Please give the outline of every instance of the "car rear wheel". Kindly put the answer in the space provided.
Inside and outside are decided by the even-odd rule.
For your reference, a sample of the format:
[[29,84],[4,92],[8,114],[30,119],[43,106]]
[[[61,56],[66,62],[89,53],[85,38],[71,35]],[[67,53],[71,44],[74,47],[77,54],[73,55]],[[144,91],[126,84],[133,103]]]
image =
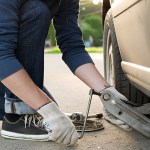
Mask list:
[[140,104],[142,104],[150,102],[150,98],[140,91],[133,86],[129,81],[126,76],[121,67],[121,61],[122,61],[119,49],[118,44],[116,37],[115,30],[113,22],[113,19],[111,14],[111,10],[109,10],[105,18],[104,29],[104,40],[103,44],[104,48],[104,72],[106,80],[113,86],[121,93],[127,97],[130,101]]

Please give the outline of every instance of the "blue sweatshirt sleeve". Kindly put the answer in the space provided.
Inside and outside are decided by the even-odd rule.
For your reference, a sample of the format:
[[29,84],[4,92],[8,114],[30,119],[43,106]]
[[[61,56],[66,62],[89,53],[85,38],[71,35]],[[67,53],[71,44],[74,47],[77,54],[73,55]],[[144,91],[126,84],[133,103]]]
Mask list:
[[17,45],[19,25],[18,14],[18,5],[12,1],[9,1],[9,3],[6,1],[1,1],[0,6],[0,44],[0,81],[18,71],[23,68],[23,67],[17,59],[15,53],[16,48],[17,50]]
[[63,55],[62,58],[71,70],[74,73],[76,69],[80,66],[84,64],[90,63],[94,63],[93,62],[91,58],[85,49],[85,47],[82,38],[82,34],[81,30],[78,25],[79,4],[79,0],[62,0],[62,2],[60,6],[60,8],[54,19],[54,26],[56,30],[56,33],[57,43]]

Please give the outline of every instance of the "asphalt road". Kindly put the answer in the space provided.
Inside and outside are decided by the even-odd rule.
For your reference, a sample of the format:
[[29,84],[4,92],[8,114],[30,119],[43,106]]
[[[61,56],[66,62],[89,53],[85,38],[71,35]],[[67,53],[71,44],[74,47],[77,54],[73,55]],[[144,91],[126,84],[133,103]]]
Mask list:
[[[105,130],[91,133],[86,133],[83,139],[79,140],[76,146],[72,147],[68,147],[61,145],[59,145],[53,142],[40,142],[9,140],[4,139],[0,137],[0,150],[99,150],[97,149],[104,150],[150,150],[150,140],[145,138],[140,134],[133,130],[127,131],[121,129],[115,126],[110,124],[103,120],[103,123],[105,127]],[[87,105],[89,88],[73,75],[61,59],[61,55],[50,54],[52,55],[45,55],[45,84],[57,101],[59,105],[64,112],[85,112],[86,107]],[[103,111],[101,102],[97,96],[94,97],[92,104],[90,113],[97,113]],[[99,71],[103,74],[103,61],[102,54],[91,54],[92,57]]]

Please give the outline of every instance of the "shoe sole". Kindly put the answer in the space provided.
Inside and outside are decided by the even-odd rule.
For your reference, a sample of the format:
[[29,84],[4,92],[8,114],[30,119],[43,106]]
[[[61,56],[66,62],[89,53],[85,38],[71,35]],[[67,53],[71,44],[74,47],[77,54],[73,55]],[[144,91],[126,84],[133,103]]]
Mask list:
[[28,135],[20,134],[16,133],[3,130],[1,130],[1,136],[8,139],[12,139],[23,140],[38,141],[50,141],[48,135],[49,134],[42,135],[41,134],[39,138],[38,135]]

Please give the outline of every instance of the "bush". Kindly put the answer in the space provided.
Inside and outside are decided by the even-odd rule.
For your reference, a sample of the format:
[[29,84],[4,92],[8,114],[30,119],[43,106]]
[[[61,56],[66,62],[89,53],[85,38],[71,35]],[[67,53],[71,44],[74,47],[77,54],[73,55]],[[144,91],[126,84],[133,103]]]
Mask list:
[[102,30],[102,24],[101,17],[97,15],[93,16],[89,16],[84,19],[82,20],[84,21],[81,21],[80,25],[83,32],[83,37],[84,41],[90,40],[89,39],[89,37],[92,36],[94,40],[94,46],[101,46],[102,44],[103,33]]
[[55,33],[56,35],[55,30],[53,24],[54,23],[51,23],[48,34],[47,39],[48,40],[52,41],[51,42],[51,45],[54,46],[56,46],[56,42]]

